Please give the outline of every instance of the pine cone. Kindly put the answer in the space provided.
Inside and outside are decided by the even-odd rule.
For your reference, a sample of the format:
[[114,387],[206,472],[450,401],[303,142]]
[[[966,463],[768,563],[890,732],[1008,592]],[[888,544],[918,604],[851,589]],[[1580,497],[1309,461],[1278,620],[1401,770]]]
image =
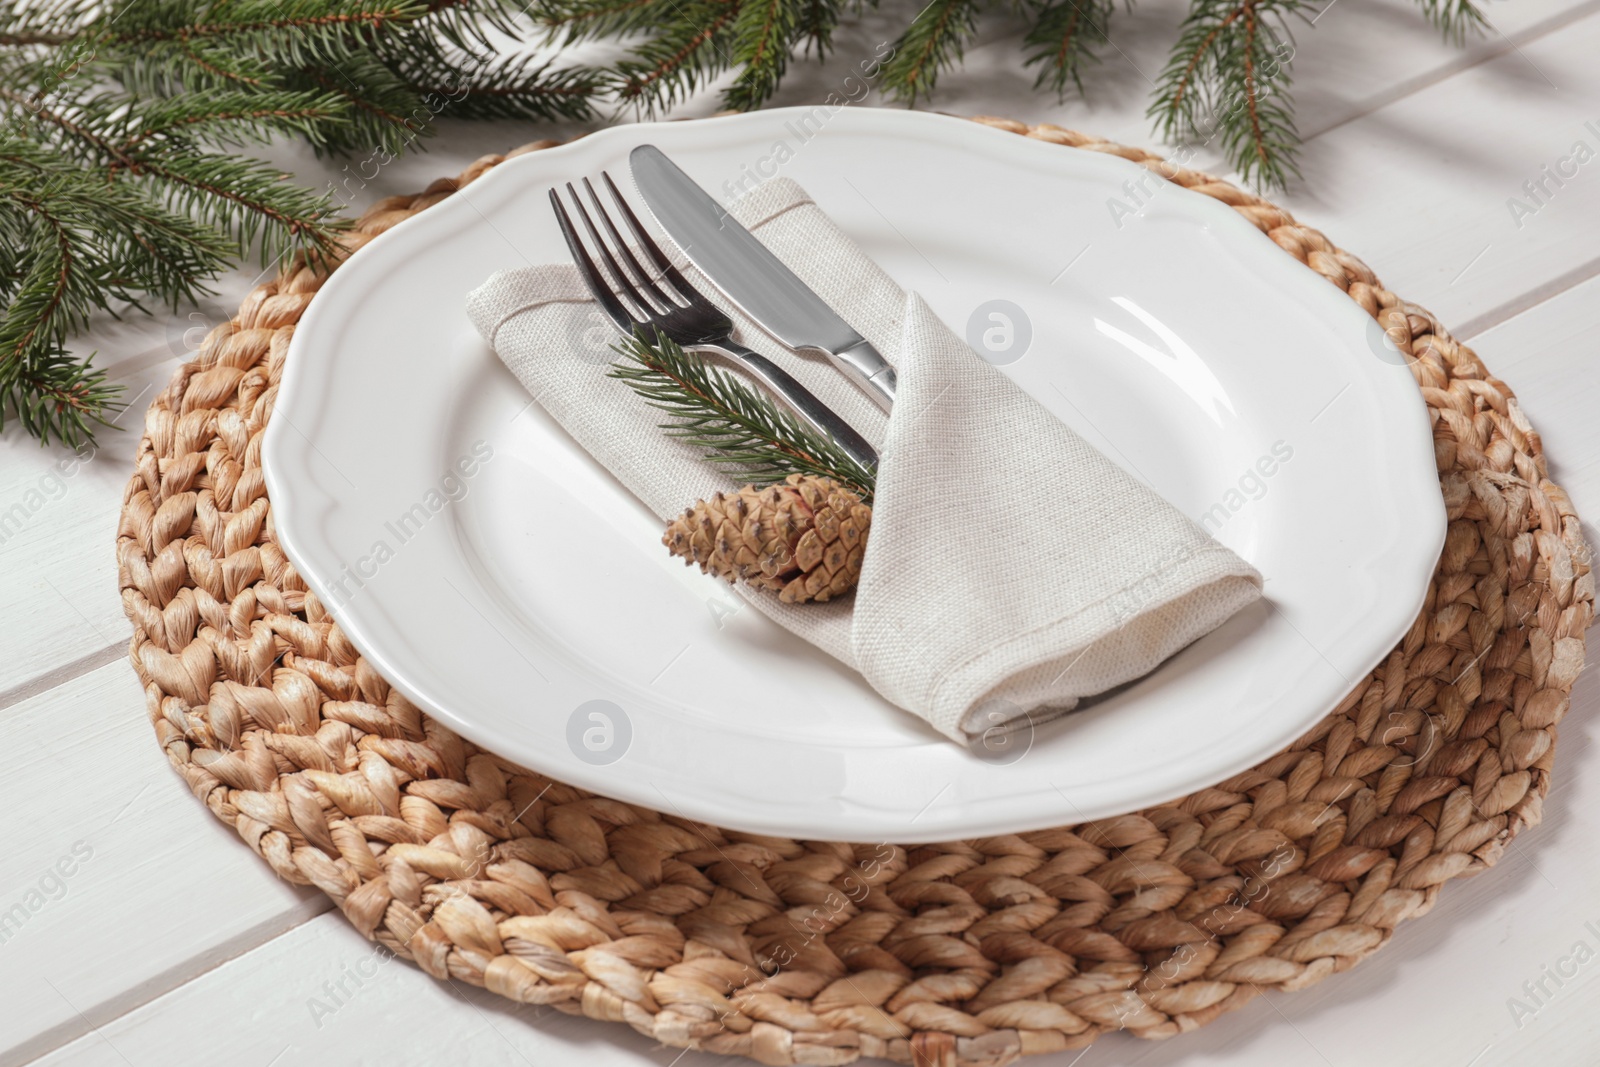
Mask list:
[[668,525],[662,540],[673,554],[700,564],[702,571],[733,582],[741,578],[754,587],[776,591],[784,602],[825,601],[853,589],[858,579],[873,511],[859,496],[833,479],[791,473],[785,482],[761,488],[746,486],[733,494],[717,493],[711,500],[698,502]]

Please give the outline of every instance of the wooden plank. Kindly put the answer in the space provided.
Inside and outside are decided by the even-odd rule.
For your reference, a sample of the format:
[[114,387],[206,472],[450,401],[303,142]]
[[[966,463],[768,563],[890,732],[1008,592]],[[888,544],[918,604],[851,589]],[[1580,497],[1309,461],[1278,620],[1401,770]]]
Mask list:
[[1391,290],[1434,311],[1457,335],[1472,336],[1600,272],[1600,117],[1593,53],[1600,44],[1600,16],[1591,15],[1308,142],[1304,166],[1317,177],[1314,188],[1285,198],[1284,203],[1301,218],[1365,260]]
[[58,442],[43,447],[13,422],[0,436],[0,600],[11,608],[0,627],[0,710],[120,657],[132,632],[122,611],[116,577],[115,536],[122,493],[129,477],[148,405],[213,326],[225,321],[261,275],[259,268],[240,267],[212,283],[216,292],[197,305],[122,315],[96,314],[86,332],[69,347],[107,372],[109,380],[122,387],[123,410],[97,431],[97,443],[73,450]]
[[148,363],[136,363],[120,376],[131,405],[121,418],[136,432],[102,431],[100,447],[73,452],[59,445],[44,449],[13,425],[0,439],[0,601],[8,605],[0,630],[0,709],[119,656],[132,632],[121,608],[115,556],[115,538],[122,492],[130,475],[144,410],[169,378],[178,361],[162,353]]
[[0,713],[0,780],[5,782],[8,830],[0,860],[0,1049],[0,1064],[18,1064],[62,1044],[331,907],[320,893],[288,886],[188,793],[154,742],[139,684],[125,660],[119,661]]
[[[1353,970],[1295,994],[1271,994],[1231,1018],[1129,1059],[1143,1067],[1209,1067],[1227,1064],[1452,1064],[1461,1067],[1518,1067],[1531,1063],[1576,1067],[1593,1064],[1595,1010],[1600,1004],[1600,967],[1591,960],[1560,986],[1545,977],[1548,968],[1573,969],[1565,960],[1581,940],[1600,960],[1600,857],[1589,845],[1600,829],[1600,680],[1592,671],[1580,677],[1561,734],[1553,787],[1544,806],[1544,823],[1518,836],[1497,868],[1445,888],[1433,913],[1401,927],[1391,944]],[[1536,1002],[1523,986],[1534,982]],[[1536,992],[1542,978],[1548,995]]]
[[[1279,1067],[1283,1064],[1442,1064],[1513,1067],[1533,1062],[1559,1067],[1592,1065],[1594,1010],[1600,1002],[1600,962],[1590,961],[1561,987],[1544,978],[1549,995],[1533,1006],[1522,983],[1537,983],[1584,942],[1600,961],[1600,857],[1590,845],[1600,830],[1600,678],[1591,672],[1580,680],[1557,757],[1557,778],[1541,825],[1518,838],[1498,868],[1446,889],[1433,914],[1402,927],[1391,945],[1353,970],[1294,994],[1274,993],[1179,1040],[1152,1044],[1114,1035],[1083,1056],[1085,1064],[1114,1062],[1152,1067]],[[386,959],[334,912],[301,926],[83,1037],[40,1061],[41,1067],[181,1061],[250,1064],[357,1063],[428,1067],[445,1062],[497,1064],[592,1064],[598,1067],[704,1067],[727,1060],[657,1048],[630,1029],[512,1004],[460,983],[440,984],[407,963]],[[1073,1067],[1080,1052],[1028,1060],[1039,1067]],[[1513,997],[1532,1010],[1512,1012]]]
[[130,1063],[220,1063],[246,1065],[331,1064],[403,1064],[542,1065],[582,1064],[586,1067],[707,1067],[739,1061],[663,1048],[626,1027],[570,1017],[551,1009],[517,1005],[460,982],[441,983],[382,951],[356,933],[339,914],[317,918],[38,1061],[39,1065],[127,1067]]

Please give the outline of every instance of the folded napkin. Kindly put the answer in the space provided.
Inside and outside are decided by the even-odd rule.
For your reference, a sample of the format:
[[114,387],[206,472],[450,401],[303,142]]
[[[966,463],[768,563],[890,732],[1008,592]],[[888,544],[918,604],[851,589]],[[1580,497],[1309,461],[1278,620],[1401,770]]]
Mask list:
[[[887,416],[827,361],[789,353],[730,306],[692,265],[680,264],[689,280],[733,315],[739,340],[773,358],[862,433],[881,453],[871,532],[855,594],[820,604],[784,604],[771,592],[740,590],[760,611],[857,670],[878,693],[963,744],[1059,715],[1080,700],[1141,676],[1260,596],[1261,577],[1251,566],[1106,458],[957,338],[915,294],[906,294],[850,241],[793,181],[779,178],[762,184],[730,210],[898,368],[898,396]],[[501,272],[468,297],[471,321],[532,395],[572,436],[665,522],[699,498],[738,487],[691,446],[660,432],[661,414],[607,374],[617,335],[593,303],[574,266],[556,265]]]

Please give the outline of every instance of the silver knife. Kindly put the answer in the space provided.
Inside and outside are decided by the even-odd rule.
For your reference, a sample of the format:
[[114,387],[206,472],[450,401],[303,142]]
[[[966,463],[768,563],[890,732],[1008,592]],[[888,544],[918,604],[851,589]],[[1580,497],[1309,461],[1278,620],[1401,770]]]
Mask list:
[[732,302],[776,339],[792,349],[821,351],[885,410],[891,407],[896,389],[896,373],[881,354],[716,201],[653,145],[640,145],[629,154],[634,183],[656,219],[687,256]]

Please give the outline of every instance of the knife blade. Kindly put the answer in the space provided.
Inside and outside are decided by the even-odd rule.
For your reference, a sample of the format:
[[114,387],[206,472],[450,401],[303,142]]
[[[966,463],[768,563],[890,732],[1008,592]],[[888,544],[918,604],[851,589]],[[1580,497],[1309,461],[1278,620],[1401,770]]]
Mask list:
[[776,339],[792,349],[820,351],[887,411],[894,402],[896,373],[879,352],[714,199],[654,145],[641,145],[630,152],[630,169],[637,188],[653,216],[684,253],[736,306]]

